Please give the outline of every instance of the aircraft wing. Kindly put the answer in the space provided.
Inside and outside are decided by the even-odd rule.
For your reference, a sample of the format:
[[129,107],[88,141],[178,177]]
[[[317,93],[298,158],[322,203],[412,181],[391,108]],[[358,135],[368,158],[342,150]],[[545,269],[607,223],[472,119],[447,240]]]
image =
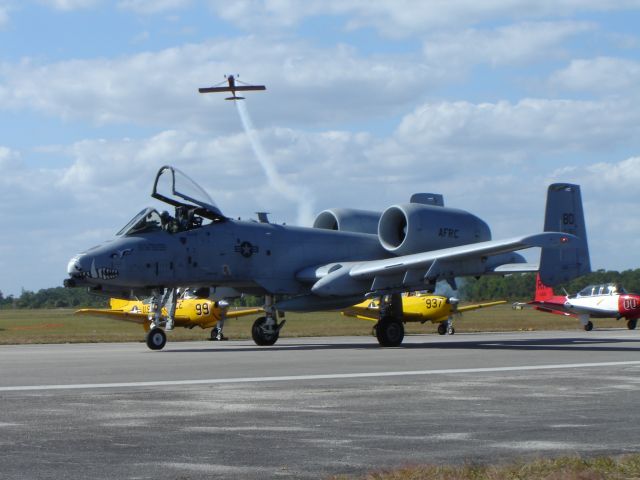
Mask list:
[[[109,317],[124,321],[127,321],[143,325],[148,319],[148,314],[139,312],[139,313],[116,309],[81,309],[74,312],[74,314],[80,315],[101,316]],[[189,321],[188,317],[182,316],[176,316],[174,320],[177,324]]]
[[522,309],[525,307],[532,308],[542,312],[555,314],[565,316],[569,316],[577,318],[579,316],[576,314],[568,311],[563,308],[560,305],[537,301],[522,303],[524,302],[517,302],[513,304],[512,308],[517,309]]
[[235,318],[262,313],[263,314],[265,313],[264,309],[260,308],[249,308],[251,309],[230,310],[226,311],[224,316],[228,319],[229,318]]
[[380,275],[387,275],[395,273],[400,273],[415,269],[426,269],[436,262],[461,261],[508,253],[523,249],[534,247],[553,247],[558,246],[570,239],[578,240],[575,236],[563,233],[548,232],[528,236],[518,237],[504,240],[483,242],[427,252],[408,255],[381,260],[362,262],[350,270],[351,277],[363,277],[368,278]]
[[240,86],[236,85],[233,89],[229,87],[203,87],[198,89],[199,93],[207,93],[224,92],[243,91],[266,90],[266,87],[262,85],[251,86],[249,85],[244,85]]
[[377,322],[379,319],[379,308],[370,308],[371,301],[366,301],[359,304],[343,309],[341,313],[342,315],[357,318],[363,320],[367,320]]
[[[523,258],[514,251],[533,247],[552,248],[571,247],[580,242],[579,238],[571,234],[556,232],[545,232],[537,234],[501,240],[490,241],[372,261],[335,263],[302,270],[296,275],[299,280],[313,282],[312,292],[319,296],[342,296],[362,293],[363,289],[376,293],[381,293],[419,288],[424,285],[425,279],[434,280],[446,279],[461,276],[491,273],[512,273],[516,271],[516,256]],[[523,264],[525,271],[530,271],[531,264]],[[508,265],[504,272],[497,270]]]
[[202,87],[197,90],[201,93],[205,93],[224,92],[231,92],[232,90],[228,87]]
[[234,88],[235,91],[247,91],[262,90],[266,90],[266,87],[263,85],[236,85]]
[[483,303],[476,304],[463,306],[457,306],[456,311],[460,313],[468,311],[471,311],[479,309],[498,305],[507,303],[506,300],[501,300],[503,301],[498,301]]

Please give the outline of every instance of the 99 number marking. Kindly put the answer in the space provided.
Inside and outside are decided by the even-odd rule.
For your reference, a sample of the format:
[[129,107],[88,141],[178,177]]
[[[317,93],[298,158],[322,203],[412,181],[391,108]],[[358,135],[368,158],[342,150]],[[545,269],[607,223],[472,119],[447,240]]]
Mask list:
[[205,315],[209,315],[210,313],[209,303],[205,303],[199,304],[199,303],[195,305],[196,313],[199,316]]

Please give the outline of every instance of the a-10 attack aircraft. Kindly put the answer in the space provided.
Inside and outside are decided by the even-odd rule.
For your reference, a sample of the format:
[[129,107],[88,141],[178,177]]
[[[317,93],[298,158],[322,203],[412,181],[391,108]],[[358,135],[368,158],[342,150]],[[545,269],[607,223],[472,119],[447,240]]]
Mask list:
[[[460,306],[458,298],[419,293],[414,295],[402,295],[403,322],[417,322],[422,323],[429,322],[438,324],[437,330],[440,335],[452,335],[456,332],[453,323],[453,315],[507,303],[505,300]],[[380,300],[368,300],[343,310],[342,315],[378,322],[379,318]],[[376,328],[374,325],[374,333]]]
[[[264,313],[263,308],[247,308],[236,310],[230,310],[228,302],[223,299],[217,300],[210,298],[210,288],[203,287],[199,289],[183,289],[177,300],[173,322],[176,327],[190,328],[199,327],[203,329],[212,329],[210,335],[211,340],[224,340],[223,331],[225,320]],[[103,316],[141,324],[146,332],[150,332],[155,312],[158,306],[153,304],[153,299],[145,300],[127,300],[110,298],[110,309],[81,309],[74,312],[80,315]],[[153,350],[159,350],[164,348],[167,339],[163,342],[146,335],[147,347]],[[166,322],[168,313],[165,307],[161,312],[161,317]]]
[[591,331],[594,326],[590,318],[607,318],[626,319],[628,329],[634,330],[640,317],[640,295],[626,292],[621,285],[612,283],[587,286],[574,295],[555,295],[552,288],[548,286],[537,275],[535,296],[533,301],[525,303],[517,302],[513,304],[513,308],[519,310],[525,307],[529,307],[544,312],[579,318],[581,324],[586,331]]
[[[455,277],[539,271],[546,284],[554,285],[591,271],[579,185],[561,183],[551,185],[548,190],[544,232],[492,241],[490,229],[484,221],[467,211],[445,207],[441,195],[415,194],[408,203],[394,205],[381,212],[346,209],[334,209],[321,212],[311,228],[235,220],[224,215],[202,188],[177,169],[166,165],[158,171],[151,196],[176,208],[174,216],[150,207],[142,210],[112,239],[75,256],[68,262],[66,287],[84,286],[108,296],[120,298],[155,296],[161,308],[166,305],[170,316],[175,315],[175,291],[180,286],[226,286],[247,294],[264,295],[265,316],[257,318],[252,331],[254,340],[261,345],[272,345],[277,341],[282,324],[277,321],[278,312],[341,309],[360,302],[369,297],[379,297],[381,301],[376,336],[381,346],[399,346],[404,338],[401,292],[424,290],[434,291],[437,280],[447,280],[455,290]],[[529,264],[515,251],[532,247],[541,247],[540,264]],[[165,341],[160,316],[158,312],[148,336],[160,342]]]

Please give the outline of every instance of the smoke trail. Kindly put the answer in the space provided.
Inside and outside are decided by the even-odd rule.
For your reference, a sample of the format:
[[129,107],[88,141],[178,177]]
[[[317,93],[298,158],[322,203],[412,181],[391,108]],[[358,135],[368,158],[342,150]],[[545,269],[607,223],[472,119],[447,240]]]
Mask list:
[[243,101],[234,101],[246,133],[249,138],[252,148],[267,178],[269,186],[286,198],[297,203],[298,207],[297,214],[297,221],[298,225],[310,226],[313,220],[313,201],[308,191],[305,189],[288,184],[279,174],[274,164],[263,148],[259,138],[253,126],[247,109]]

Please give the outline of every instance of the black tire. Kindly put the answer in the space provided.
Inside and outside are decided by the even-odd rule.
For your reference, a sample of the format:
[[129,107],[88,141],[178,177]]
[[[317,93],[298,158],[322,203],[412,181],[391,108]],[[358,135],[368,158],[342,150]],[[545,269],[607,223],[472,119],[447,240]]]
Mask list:
[[266,317],[260,317],[253,323],[252,330],[252,337],[257,346],[269,346],[274,345],[277,341],[279,337],[279,330],[273,330],[273,332],[269,332],[265,331],[264,326],[267,320]]
[[627,321],[627,328],[630,330],[635,330],[637,326],[637,319],[631,319]]
[[218,329],[219,328],[215,327],[211,330],[210,335],[210,340],[213,341],[217,341]]
[[154,350],[159,350],[163,349],[166,344],[167,338],[165,332],[161,328],[155,327],[150,330],[146,335],[145,341],[149,349]]
[[438,324],[437,331],[439,335],[445,335],[447,332],[447,327],[445,323],[443,322]]
[[584,329],[585,331],[589,331],[593,330],[594,325],[593,324],[591,321],[588,321],[587,324],[584,325]]
[[402,344],[404,336],[404,327],[402,323],[394,318],[383,318],[378,323],[376,331],[376,336],[380,345],[384,347],[396,347]]

